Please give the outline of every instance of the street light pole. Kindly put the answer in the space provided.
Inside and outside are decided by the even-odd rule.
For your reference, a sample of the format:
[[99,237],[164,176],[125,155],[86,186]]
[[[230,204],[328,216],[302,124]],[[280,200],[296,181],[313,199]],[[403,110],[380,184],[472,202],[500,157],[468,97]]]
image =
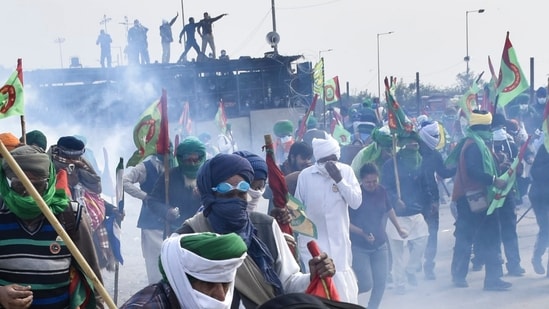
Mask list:
[[59,49],[60,59],[61,68],[63,68],[63,60],[62,49],[62,45],[65,41],[65,38],[59,37],[58,37],[54,40],[54,44],[55,43],[59,45]]
[[380,73],[380,36],[387,35],[394,33],[394,31],[390,31],[388,32],[382,33],[378,33],[377,36],[377,76],[378,94],[378,98],[381,103],[381,92]]
[[482,9],[477,9],[479,10],[470,10],[466,11],[466,57],[465,55],[464,60],[466,63],[466,72],[467,78],[469,75],[469,62],[470,58],[469,53],[469,34],[468,15],[470,13],[474,13],[474,12],[478,13],[482,13],[486,10]]

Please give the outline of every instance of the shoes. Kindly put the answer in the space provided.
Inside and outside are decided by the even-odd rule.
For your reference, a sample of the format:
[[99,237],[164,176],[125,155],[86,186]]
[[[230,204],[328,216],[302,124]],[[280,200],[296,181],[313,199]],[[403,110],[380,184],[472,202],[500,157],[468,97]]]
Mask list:
[[483,267],[483,265],[481,264],[473,264],[472,269],[473,272],[481,271]]
[[455,287],[461,288],[465,288],[470,287],[465,279],[453,279],[453,283]]
[[424,271],[425,277],[425,279],[428,280],[436,280],[436,276],[433,270],[426,270]]
[[415,274],[413,274],[407,273],[407,277],[408,283],[412,286],[417,286],[418,284],[417,279]]
[[513,267],[509,269],[508,270],[508,275],[511,276],[520,277],[524,275],[525,271],[525,269],[520,266],[515,266],[517,267]]
[[508,282],[499,279],[493,282],[487,283],[484,284],[484,290],[487,291],[505,291],[509,290],[510,287],[511,289],[512,284]]
[[395,290],[395,293],[399,295],[404,295],[406,292],[405,286],[397,286]]
[[531,261],[535,272],[536,274],[543,275],[545,274],[545,269],[542,264],[541,259],[532,259],[532,261]]

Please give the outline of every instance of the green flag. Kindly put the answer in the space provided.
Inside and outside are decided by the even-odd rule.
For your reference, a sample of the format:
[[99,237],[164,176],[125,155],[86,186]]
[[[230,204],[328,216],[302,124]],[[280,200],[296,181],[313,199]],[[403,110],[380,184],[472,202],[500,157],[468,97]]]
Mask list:
[[465,115],[467,120],[468,121],[469,121],[472,111],[472,110],[477,109],[478,104],[477,103],[477,94],[480,90],[480,88],[477,82],[475,82],[470,88],[460,99],[458,103],[459,106]]
[[325,99],[324,98],[323,88],[324,82],[324,62],[322,57],[319,62],[314,66],[313,73],[313,94],[318,94],[319,98]]
[[[137,149],[128,161],[127,166],[135,166],[150,155],[158,153],[163,154],[164,144],[165,142],[164,138],[160,138],[161,131],[167,131],[162,129],[162,109],[164,105],[165,97],[164,92],[162,97],[154,102],[141,114],[140,119],[134,128],[133,135],[134,143]],[[165,121],[167,125],[167,119]]]
[[287,207],[292,217],[291,226],[293,232],[305,235],[310,237],[317,238],[318,235],[316,225],[307,217],[305,213],[303,204],[293,196],[290,194],[288,194],[288,198]]
[[18,65],[18,70],[12,73],[12,74],[6,82],[0,89],[0,119],[12,116],[24,115],[24,104],[23,85],[20,76],[19,67]]
[[504,107],[516,97],[529,88],[528,82],[520,66],[514,49],[509,38],[509,32],[507,32],[505,44],[503,50],[497,87],[498,98],[497,101],[498,106]]
[[493,192],[493,198],[487,211],[487,215],[491,214],[498,208],[502,207],[508,194],[515,185],[516,179],[516,174],[517,168],[522,159],[523,158],[531,138],[531,135],[527,140],[521,147],[519,153],[505,173],[498,177],[498,179],[505,180],[507,184],[504,189],[498,189],[494,186],[490,187]]

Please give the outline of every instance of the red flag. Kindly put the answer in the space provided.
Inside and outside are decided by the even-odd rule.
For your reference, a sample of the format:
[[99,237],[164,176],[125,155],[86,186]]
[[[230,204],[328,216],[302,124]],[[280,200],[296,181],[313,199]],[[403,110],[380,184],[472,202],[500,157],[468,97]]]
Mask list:
[[306,125],[308,118],[312,111],[316,110],[315,109],[318,98],[318,94],[315,94],[315,95],[311,104],[303,118],[300,124],[297,135],[296,141],[301,141],[306,131]]
[[[320,278],[317,274],[313,274],[313,278],[310,283],[306,291],[307,294],[315,295],[324,298],[331,300],[338,301],[340,300],[340,298],[335,285],[333,281],[332,277]],[[309,251],[313,257],[319,256],[321,253],[320,249],[317,244],[314,240],[307,243]]]
[[413,132],[414,127],[412,122],[407,116],[397,101],[395,95],[396,84],[392,77],[389,85],[389,79],[385,76],[384,82],[386,89],[386,95],[388,111],[388,123],[391,133],[395,133],[400,136],[407,136]]
[[[269,186],[272,191],[273,195],[273,202],[275,207],[280,208],[285,208],[288,201],[288,189],[284,174],[282,172],[276,162],[274,150],[274,145],[271,141],[269,144],[268,139],[265,146],[266,156],[266,161],[268,169],[268,180]],[[292,236],[293,232],[289,224],[280,225],[281,231]]]
[[157,154],[167,154],[169,151],[169,134],[168,125],[167,102],[167,93],[165,89],[162,89],[162,95],[160,99],[159,106],[161,115],[160,124],[160,129],[159,136],[157,141],[156,148]]

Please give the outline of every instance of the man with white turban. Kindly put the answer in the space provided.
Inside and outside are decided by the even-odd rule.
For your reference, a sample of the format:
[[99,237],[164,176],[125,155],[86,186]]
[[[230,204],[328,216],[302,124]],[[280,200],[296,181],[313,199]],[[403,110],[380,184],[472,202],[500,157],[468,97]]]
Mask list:
[[356,304],[358,300],[358,289],[357,280],[352,269],[352,255],[351,251],[349,208],[356,209],[360,207],[362,199],[360,185],[351,167],[338,161],[340,157],[340,148],[338,142],[329,135],[326,139],[313,139],[312,144],[314,156],[317,160],[315,164],[303,170],[298,177],[295,196],[299,200],[304,204],[307,217],[315,223],[318,235],[316,239],[302,235],[298,236],[298,247],[301,258],[306,259],[310,254],[307,248],[307,243],[312,240],[316,241],[321,249],[334,259],[337,271],[333,278],[342,301]]
[[186,234],[170,237],[163,242],[160,258],[160,269],[164,278],[159,282],[146,287],[131,297],[121,308],[171,308],[192,309],[196,308],[227,309],[231,307],[234,289],[234,281],[238,267],[242,264],[247,254],[247,247],[243,240],[234,233],[222,235],[214,233],[205,232],[201,233]]

